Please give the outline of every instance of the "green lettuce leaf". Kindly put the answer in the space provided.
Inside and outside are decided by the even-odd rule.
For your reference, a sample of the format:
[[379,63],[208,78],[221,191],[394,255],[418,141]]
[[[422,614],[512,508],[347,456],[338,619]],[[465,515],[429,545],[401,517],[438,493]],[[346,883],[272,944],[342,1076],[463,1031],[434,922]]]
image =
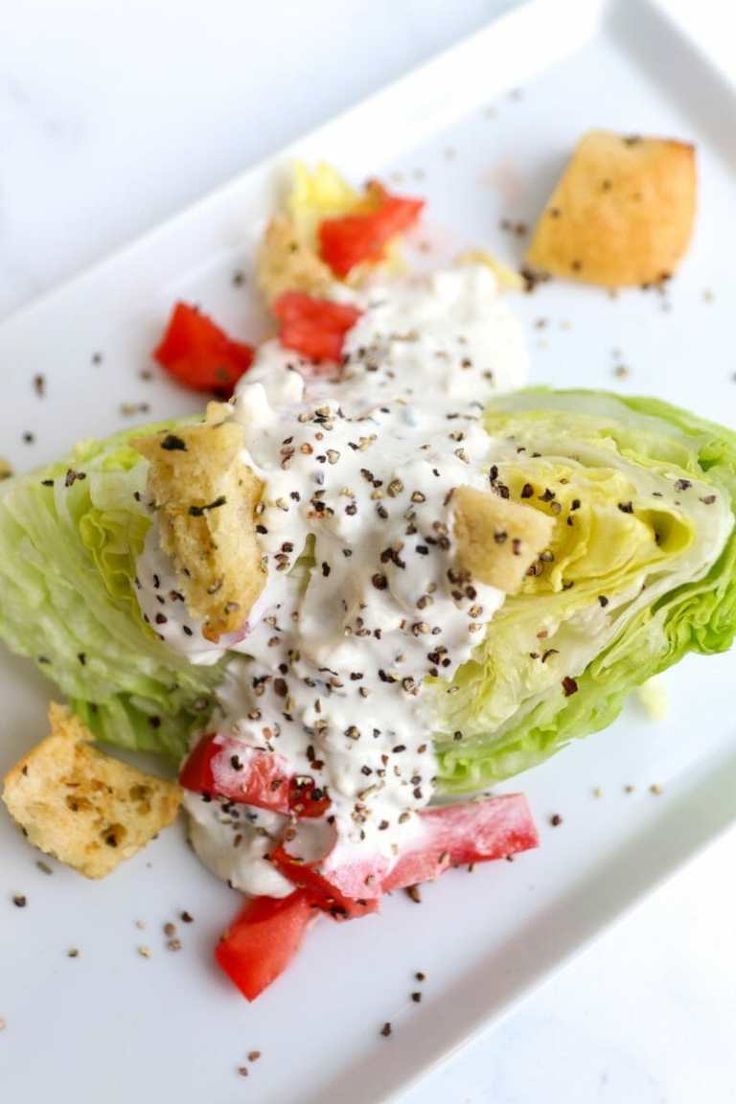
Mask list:
[[487,410],[485,425],[494,438],[493,457],[499,456],[497,483],[508,496],[555,516],[557,524],[550,550],[519,594],[509,598],[490,625],[485,639],[449,686],[437,681],[432,690],[439,720],[436,741],[440,764],[440,787],[447,792],[473,791],[534,766],[573,740],[604,727],[617,717],[630,690],[691,652],[711,653],[728,649],[736,631],[736,535],[732,518],[736,503],[736,434],[665,403],[647,398],[625,398],[597,392],[532,390],[499,397]]
[[222,663],[213,667],[195,666],[162,643],[142,618],[135,594],[135,563],[150,523],[141,502],[146,482],[146,464],[128,442],[160,426],[129,430],[102,441],[83,442],[62,462],[4,483],[0,488],[0,635],[13,651],[33,658],[41,670],[56,683],[99,739],[125,747],[162,752],[178,757],[186,750],[189,732],[205,723],[213,704],[213,690],[222,677]]

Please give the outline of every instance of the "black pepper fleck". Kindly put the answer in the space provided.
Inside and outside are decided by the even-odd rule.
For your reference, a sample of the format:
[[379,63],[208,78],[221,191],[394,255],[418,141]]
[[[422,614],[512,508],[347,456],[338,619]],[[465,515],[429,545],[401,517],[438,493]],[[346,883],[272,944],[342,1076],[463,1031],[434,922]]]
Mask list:
[[174,434],[167,434],[161,443],[161,448],[167,451],[187,451],[187,446],[185,441],[180,437]]

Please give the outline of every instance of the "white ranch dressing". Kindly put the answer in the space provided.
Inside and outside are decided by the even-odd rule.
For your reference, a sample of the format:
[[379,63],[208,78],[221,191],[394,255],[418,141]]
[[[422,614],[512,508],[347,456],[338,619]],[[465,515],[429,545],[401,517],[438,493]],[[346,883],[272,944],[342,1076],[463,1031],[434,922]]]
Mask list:
[[[436,767],[432,741],[433,724],[421,693],[426,677],[450,680],[485,634],[486,626],[503,601],[503,592],[458,575],[452,536],[452,490],[463,483],[487,489],[492,444],[479,419],[491,390],[522,385],[526,374],[526,356],[519,324],[498,295],[492,273],[481,266],[468,266],[418,279],[395,282],[360,293],[338,292],[365,311],[346,338],[340,380],[311,375],[312,367],[274,340],[265,343],[237,389],[233,417],[244,426],[245,460],[266,484],[257,531],[268,565],[268,585],[250,619],[247,637],[227,649],[207,643],[182,602],[162,603],[160,595],[177,589],[154,533],[138,563],[140,605],[150,618],[165,607],[161,636],[198,662],[212,662],[225,652],[238,653],[219,692],[220,712],[211,726],[251,747],[275,751],[289,762],[295,774],[310,775],[330,797],[329,820],[309,824],[311,832],[336,834],[336,853],[352,860],[380,855],[390,860],[418,826],[415,813],[431,800]],[[204,862],[218,875],[246,893],[283,896],[293,888],[264,858],[285,826],[285,818],[246,806],[185,794],[193,845]]]

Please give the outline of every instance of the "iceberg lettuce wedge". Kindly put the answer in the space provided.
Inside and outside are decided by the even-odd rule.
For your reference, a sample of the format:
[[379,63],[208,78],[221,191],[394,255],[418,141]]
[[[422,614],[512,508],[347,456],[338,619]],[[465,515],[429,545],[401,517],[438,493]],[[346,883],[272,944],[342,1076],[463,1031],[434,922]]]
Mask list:
[[708,653],[727,649],[736,632],[736,541],[733,512],[736,501],[736,434],[659,401],[582,391],[555,392],[538,389],[502,396],[486,410],[486,427],[494,438],[492,482],[498,492],[551,514],[556,520],[554,539],[518,595],[509,597],[490,625],[485,639],[449,686],[438,681],[434,687],[441,788],[448,792],[474,791],[537,764],[572,740],[608,725],[618,714],[630,690],[693,651]]
[[212,706],[212,690],[222,676],[221,667],[197,667],[164,645],[142,618],[135,595],[135,561],[142,548],[150,522],[142,502],[146,481],[146,463],[128,442],[143,432],[139,427],[102,441],[81,443],[65,461],[6,482],[0,488],[0,634],[12,650],[33,658],[41,670],[59,686],[98,738],[122,746],[181,755],[186,749],[190,730],[203,724]]

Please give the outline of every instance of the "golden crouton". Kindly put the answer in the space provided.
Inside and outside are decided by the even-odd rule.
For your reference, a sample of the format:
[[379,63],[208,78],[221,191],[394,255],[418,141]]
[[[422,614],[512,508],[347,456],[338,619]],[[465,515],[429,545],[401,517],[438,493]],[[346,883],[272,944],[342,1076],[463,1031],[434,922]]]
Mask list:
[[554,527],[554,519],[528,506],[512,502],[495,493],[481,491],[469,486],[461,486],[455,490],[452,501],[454,506],[454,534],[460,566],[478,580],[510,594],[516,593],[520,588],[529,567],[549,545]]
[[175,819],[180,804],[181,792],[179,785],[146,774],[93,748],[88,742],[91,736],[79,719],[63,706],[52,703],[49,712],[51,733],[8,772],[4,780],[3,801],[32,844],[91,878],[101,878],[112,872],[121,861],[132,856]]
[[12,467],[8,461],[0,458],[0,481],[2,481],[12,477],[13,473]]
[[189,610],[204,620],[203,635],[215,643],[223,635],[241,630],[267,579],[256,537],[254,512],[262,493],[262,483],[240,457],[244,445],[242,428],[234,422],[218,420],[217,405],[212,403],[206,423],[163,432],[135,441],[134,445],[150,462],[148,487],[158,511],[162,548],[172,557]]
[[277,215],[269,223],[257,250],[256,271],[258,286],[269,304],[285,291],[299,291],[318,296],[324,295],[334,281],[330,268],[320,259],[315,250],[298,231],[291,219],[282,215]]
[[546,273],[610,287],[661,282],[671,276],[690,242],[696,204],[696,175],[694,146],[674,140],[628,136],[597,130],[584,134],[537,224],[526,259],[530,266]]

